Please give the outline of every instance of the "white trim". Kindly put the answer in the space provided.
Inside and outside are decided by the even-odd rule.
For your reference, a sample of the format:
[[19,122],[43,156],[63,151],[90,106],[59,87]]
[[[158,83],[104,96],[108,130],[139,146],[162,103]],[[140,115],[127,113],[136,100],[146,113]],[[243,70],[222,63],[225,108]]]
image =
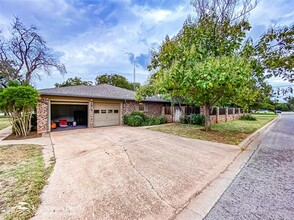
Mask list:
[[48,124],[47,127],[48,125],[47,131],[50,132],[51,132],[51,102],[52,101],[48,100],[48,108],[47,106],[48,110],[47,108],[48,117],[47,115],[48,122],[46,123]]
[[88,105],[88,102],[69,102],[71,101],[65,102],[61,102],[53,101],[55,102],[51,102],[51,104],[58,105]]
[[91,104],[92,100],[91,99],[88,103],[87,113],[88,117],[88,120],[87,127],[90,128],[90,124],[91,122],[90,121],[92,112],[91,111]]
[[123,102],[120,102],[120,112],[119,110],[120,118],[120,125],[124,124],[123,123]]

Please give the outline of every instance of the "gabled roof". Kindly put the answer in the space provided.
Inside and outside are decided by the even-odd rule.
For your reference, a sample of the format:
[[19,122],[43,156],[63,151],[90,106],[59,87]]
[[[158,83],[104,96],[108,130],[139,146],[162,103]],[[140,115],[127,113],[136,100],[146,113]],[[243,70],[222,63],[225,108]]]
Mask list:
[[[41,95],[54,96],[76,97],[97,98],[106,99],[125,100],[129,100],[134,101],[135,99],[135,92],[130,90],[125,89],[110,85],[106,84],[99,84],[101,85],[89,86],[82,85],[78,86],[72,86],[55,88],[45,89],[40,89],[39,92]],[[153,97],[149,97],[142,101],[146,102],[168,102],[155,96]]]

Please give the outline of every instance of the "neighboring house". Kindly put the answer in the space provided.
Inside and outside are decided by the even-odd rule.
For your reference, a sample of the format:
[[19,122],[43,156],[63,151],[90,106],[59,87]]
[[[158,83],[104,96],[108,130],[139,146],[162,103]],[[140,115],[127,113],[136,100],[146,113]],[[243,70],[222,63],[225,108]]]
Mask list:
[[57,123],[61,120],[66,120],[70,122],[76,121],[78,126],[91,128],[95,127],[117,125],[123,124],[122,120],[123,116],[137,110],[143,111],[147,114],[152,116],[161,115],[163,107],[170,106],[171,103],[156,97],[148,98],[139,103],[135,101],[135,92],[125,89],[105,84],[94,86],[74,86],[46,89],[39,90],[40,96],[40,101],[37,107],[37,132],[42,133],[51,131],[51,122]]

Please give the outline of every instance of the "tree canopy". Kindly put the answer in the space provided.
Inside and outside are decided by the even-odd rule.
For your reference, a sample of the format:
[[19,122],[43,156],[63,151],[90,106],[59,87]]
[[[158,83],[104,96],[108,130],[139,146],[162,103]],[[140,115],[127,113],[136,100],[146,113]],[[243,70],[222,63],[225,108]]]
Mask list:
[[95,84],[97,85],[102,84],[107,84],[130,90],[135,90],[135,89],[140,87],[140,83],[136,83],[134,86],[134,83],[128,81],[124,76],[117,74],[104,74],[102,75],[98,75],[95,80]]
[[[179,33],[171,39],[167,37],[160,47],[158,51],[153,51],[151,64],[148,69],[154,72],[150,78],[148,86],[152,88],[154,94],[167,94],[171,97],[176,96],[182,96],[189,103],[204,105],[206,118],[206,130],[210,130],[210,121],[209,112],[211,107],[218,103],[227,103],[237,99],[241,100],[246,95],[245,91],[252,89],[256,81],[251,74],[254,70],[250,59],[251,57],[249,46],[244,48],[245,53],[242,46],[247,31],[251,28],[245,17],[246,13],[255,6],[248,3],[244,3],[242,10],[238,13],[234,11],[237,5],[238,1],[194,1],[195,8],[199,16],[195,19],[187,19]],[[204,7],[201,3],[207,3]],[[137,93],[141,94],[141,90]]]
[[0,109],[6,112],[9,116],[13,129],[17,136],[26,136],[30,132],[31,126],[31,119],[33,111],[37,105],[39,95],[37,90],[30,86],[20,86],[14,83],[13,85],[3,89],[0,93]]
[[62,87],[71,86],[86,85],[90,85],[94,84],[90,81],[82,81],[80,77],[76,77],[72,78],[69,78],[65,81],[61,83],[57,83],[53,84],[56,86],[54,87]]
[[46,42],[40,34],[35,26],[26,27],[20,20],[20,19],[16,17],[12,24],[10,31],[12,37],[9,39],[5,39],[5,37],[1,35],[0,38],[0,78],[1,82],[5,87],[5,83],[10,80],[17,80],[22,83],[29,83],[30,85],[33,76],[40,78],[39,71],[43,71],[50,75],[52,68],[56,68],[61,74],[67,73],[65,67],[58,59],[55,55],[53,50],[48,47]]
[[[155,94],[165,94],[171,98],[176,97],[182,97],[187,102],[193,104],[199,104],[205,106],[205,111],[206,117],[205,126],[206,130],[210,130],[210,122],[209,111],[212,105],[231,103],[248,108],[255,105],[256,101],[269,96],[271,87],[264,81],[266,77],[263,73],[272,71],[278,75],[283,74],[292,68],[290,58],[293,54],[291,52],[291,39],[293,35],[289,29],[278,30],[274,30],[263,35],[258,44],[255,44],[252,39],[246,37],[247,32],[251,29],[248,19],[249,12],[256,6],[257,1],[226,0],[222,1],[214,0],[195,0],[191,1],[196,13],[196,17],[187,19],[179,33],[175,36],[171,38],[167,36],[159,48],[160,49],[152,51],[152,58],[149,69],[152,73],[149,79],[148,84],[142,87],[137,93],[137,99],[140,100],[144,96]],[[272,64],[273,56],[286,58],[275,65]],[[278,48],[274,49],[272,43],[279,40]],[[284,43],[290,44],[287,47]]]
[[257,50],[257,54],[260,61],[265,72],[267,77],[276,76],[283,77],[281,78],[290,82],[294,82],[294,23],[290,26],[279,27],[270,27],[266,33],[262,35],[256,46]]

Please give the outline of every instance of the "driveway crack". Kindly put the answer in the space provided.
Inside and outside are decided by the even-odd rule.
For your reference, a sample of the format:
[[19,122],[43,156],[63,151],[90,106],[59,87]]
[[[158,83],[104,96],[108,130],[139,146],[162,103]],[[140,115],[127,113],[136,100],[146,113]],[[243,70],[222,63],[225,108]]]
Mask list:
[[155,192],[159,199],[175,210],[178,208],[175,207],[165,199],[157,192],[152,183],[140,170],[136,167],[131,158],[126,148],[122,145],[121,146],[127,157],[129,161],[129,163],[132,167],[135,171],[136,170],[139,175],[146,180],[146,181],[154,192]]

